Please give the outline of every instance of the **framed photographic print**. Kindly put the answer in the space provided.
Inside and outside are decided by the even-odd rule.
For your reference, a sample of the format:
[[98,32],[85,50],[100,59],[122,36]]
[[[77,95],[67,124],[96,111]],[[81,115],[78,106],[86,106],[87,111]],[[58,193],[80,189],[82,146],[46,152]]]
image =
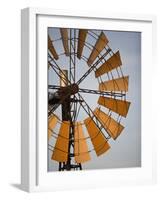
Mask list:
[[151,106],[152,95],[148,95],[152,88],[152,74],[151,69],[154,52],[155,17],[151,16],[127,16],[112,14],[79,13],[64,11],[56,11],[49,9],[27,8],[22,11],[22,108],[22,171],[21,175],[22,179],[21,185],[24,190],[30,191],[67,189],[108,186],[109,185],[128,184],[151,183],[155,181],[155,159],[153,147],[153,141],[155,137],[151,138],[153,120]]

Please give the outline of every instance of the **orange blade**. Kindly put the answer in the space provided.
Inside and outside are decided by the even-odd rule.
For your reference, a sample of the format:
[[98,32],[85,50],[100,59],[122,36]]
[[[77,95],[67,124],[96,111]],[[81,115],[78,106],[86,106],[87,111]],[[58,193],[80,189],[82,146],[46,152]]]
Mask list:
[[57,54],[52,42],[52,39],[51,41],[49,34],[48,37],[48,48],[52,55],[57,61],[58,59],[58,54]]
[[54,151],[53,149],[52,159],[57,161],[60,162],[66,162],[68,158],[68,152],[69,138],[70,122],[68,121],[63,121],[61,125],[59,133],[55,146]]
[[129,76],[124,77],[120,78],[107,81],[103,82],[99,84],[99,90],[102,91],[123,91],[127,92],[128,90],[128,88]]
[[107,97],[100,96],[98,100],[98,104],[103,106],[125,117],[126,117],[127,114],[129,109],[130,103],[130,102],[124,100],[120,100],[111,98],[107,98]]
[[80,29],[79,32],[78,43],[77,52],[77,56],[80,60],[82,54],[85,42],[88,31],[84,29]]
[[98,157],[104,153],[108,150],[109,150],[110,146],[103,135],[95,124],[93,120],[93,119],[90,118],[90,117],[86,119],[85,118],[84,122],[90,137],[96,153]]
[[52,133],[52,131],[56,125],[58,121],[58,119],[56,115],[53,115],[49,118],[48,123],[48,141],[51,137]]
[[69,52],[68,39],[68,30],[65,28],[60,28],[60,31],[61,35],[64,48],[64,49],[66,56],[69,56]]
[[118,51],[112,56],[104,63],[95,71],[95,76],[96,78],[106,73],[107,73],[112,70],[122,65],[121,59],[119,51]]
[[106,36],[102,31],[92,51],[88,59],[87,64],[90,65],[92,64],[102,50],[104,49],[108,42],[108,40]]
[[122,125],[106,114],[102,111],[100,109],[96,108],[94,112],[94,113],[104,126],[104,127],[107,131],[109,134],[114,140],[120,135],[124,128]]
[[90,156],[89,151],[88,153],[88,148],[84,135],[82,126],[80,122],[76,122],[75,124],[74,141],[74,149],[75,159],[76,163],[83,163],[89,161],[91,159]]

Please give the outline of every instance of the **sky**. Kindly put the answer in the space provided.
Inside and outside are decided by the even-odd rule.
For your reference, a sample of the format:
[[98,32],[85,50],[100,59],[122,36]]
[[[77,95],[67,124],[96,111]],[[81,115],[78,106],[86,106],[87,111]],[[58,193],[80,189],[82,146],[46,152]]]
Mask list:
[[[82,164],[83,169],[99,169],[118,168],[137,167],[141,167],[141,32],[129,32],[119,31],[103,30],[103,31],[110,42],[108,44],[113,51],[113,52],[120,51],[121,58],[122,62],[122,69],[124,76],[129,76],[129,89],[127,95],[127,100],[131,102],[131,103],[127,117],[122,119],[121,123],[125,128],[119,137],[115,141],[111,139],[108,141],[111,147],[109,151],[102,155],[97,157],[94,151],[91,152],[91,161]],[[50,27],[52,28],[48,28],[48,32],[52,40],[57,40],[54,44],[54,46],[58,53],[62,53],[64,51],[61,39],[57,41],[60,37],[60,32],[58,28]],[[98,89],[98,82],[94,75],[94,71],[80,85],[80,88]],[[87,64],[83,60],[76,59],[76,79],[78,80],[89,68]],[[98,95],[86,94],[81,94],[91,107],[93,111],[97,106]],[[59,85],[59,78],[55,74],[52,69],[49,69],[48,78],[48,84],[55,84]],[[49,151],[48,156],[48,171],[58,171],[58,163],[50,159],[52,152]],[[61,56],[57,62],[64,69],[68,69],[69,65],[69,58],[65,56]],[[81,121],[88,117],[85,112],[81,108],[79,118],[77,119]],[[87,41],[91,44],[95,45],[95,39],[87,35]],[[90,52],[87,48],[84,48],[83,53],[84,55],[89,56]],[[55,139],[53,138],[48,142],[53,145],[55,144]],[[88,145],[89,149],[93,149],[92,144],[89,140]],[[95,33],[99,34],[101,30],[95,30]],[[57,114],[60,115],[60,107],[57,111]],[[117,79],[117,76],[114,71],[114,75]],[[108,77],[103,76],[104,80]],[[58,130],[57,126],[55,130]]]

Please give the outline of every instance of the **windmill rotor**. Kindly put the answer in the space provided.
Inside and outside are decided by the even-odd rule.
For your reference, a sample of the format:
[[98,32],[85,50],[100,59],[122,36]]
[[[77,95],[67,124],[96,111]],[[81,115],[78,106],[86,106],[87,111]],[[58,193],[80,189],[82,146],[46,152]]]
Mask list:
[[[122,69],[122,63],[120,51],[113,52],[112,48],[109,45],[109,40],[106,34],[102,31],[80,29],[58,28],[59,38],[54,38],[54,36],[48,33],[48,67],[49,73],[55,74],[56,79],[56,83],[49,82],[48,87],[48,148],[52,153],[51,159],[59,163],[59,171],[70,170],[82,170],[82,164],[91,160],[91,152],[95,152],[98,157],[109,151],[111,147],[109,141],[111,139],[116,140],[123,131],[125,127],[121,123],[121,119],[127,117],[128,111],[130,106],[130,102],[126,100],[127,96],[129,81],[129,75],[124,76]],[[87,84],[86,88],[82,87],[82,83],[89,78],[93,74],[98,84],[98,88],[92,89]],[[87,99],[83,95],[85,94],[97,98],[97,106],[93,109]],[[87,69],[80,75],[78,73],[78,66],[83,65],[83,62]],[[77,120],[83,111],[86,115],[86,118],[81,120]],[[51,138],[54,138],[56,144],[51,144]],[[93,147],[89,149],[89,139]]]

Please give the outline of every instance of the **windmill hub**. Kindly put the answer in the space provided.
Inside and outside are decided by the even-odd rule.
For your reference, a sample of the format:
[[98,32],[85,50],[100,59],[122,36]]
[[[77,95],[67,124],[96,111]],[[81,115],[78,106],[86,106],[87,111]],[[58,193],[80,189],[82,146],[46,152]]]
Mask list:
[[60,97],[73,95],[77,93],[78,93],[79,89],[78,85],[75,83],[68,86],[62,87],[61,87],[59,91],[58,92],[60,96]]
[[75,83],[70,86],[72,96],[73,95],[75,94],[78,93],[79,89],[79,86]]

